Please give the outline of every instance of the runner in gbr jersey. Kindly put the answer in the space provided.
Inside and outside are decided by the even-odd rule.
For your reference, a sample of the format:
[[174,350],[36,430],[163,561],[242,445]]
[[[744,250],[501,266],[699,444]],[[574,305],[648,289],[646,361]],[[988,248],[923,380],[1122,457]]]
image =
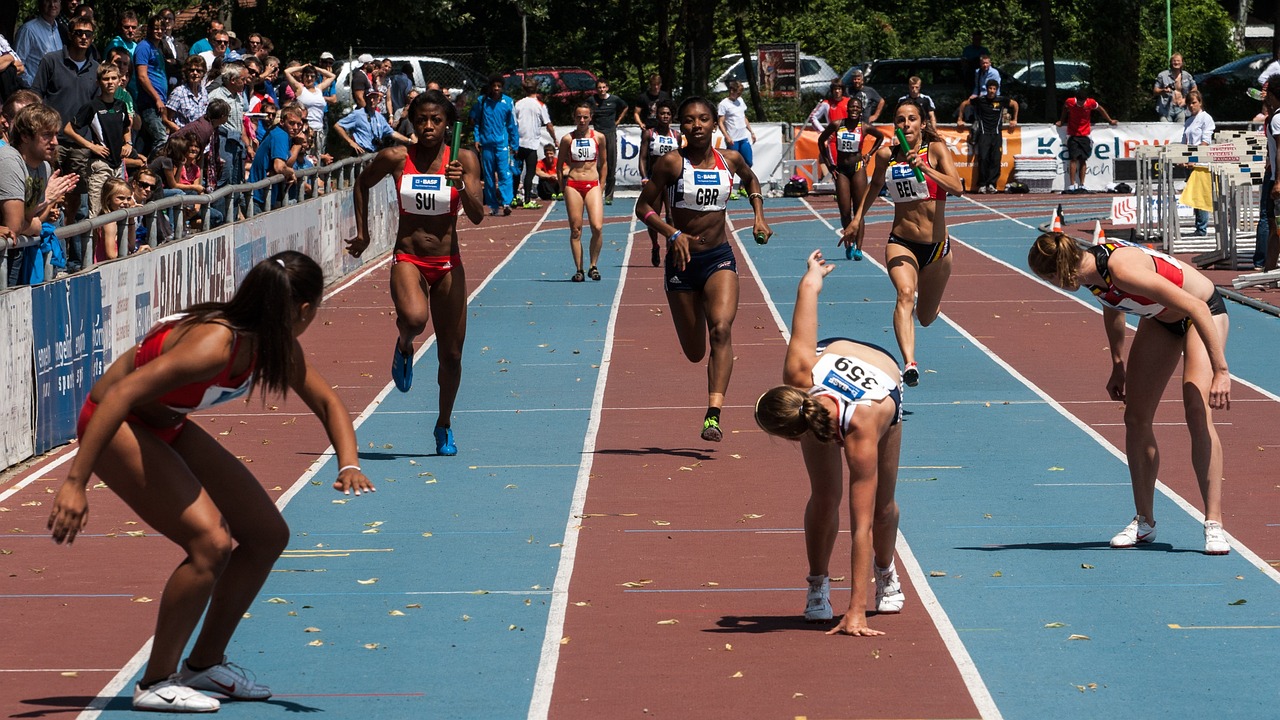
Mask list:
[[[596,281],[602,279],[597,267],[603,244],[603,191],[600,178],[607,177],[610,158],[598,159],[606,147],[606,136],[591,127],[592,111],[588,102],[581,102],[573,109],[574,129],[561,138],[558,157],[560,180],[570,227],[570,247],[576,269],[572,282],[583,282],[587,276]],[[590,224],[592,235],[589,248],[589,271],[584,274],[581,236],[584,210]]]
[[440,92],[429,90],[416,96],[407,110],[418,140],[413,146],[397,146],[382,150],[360,175],[354,190],[357,236],[348,243],[350,254],[358,257],[369,245],[368,208],[370,190],[388,175],[394,179],[400,209],[390,284],[398,334],[393,350],[392,377],[398,390],[407,392],[412,388],[415,338],[425,332],[429,319],[435,331],[438,360],[439,412],[433,432],[438,455],[456,455],[457,449],[450,421],[461,378],[461,360],[466,331],[467,284],[457,237],[457,217],[462,211],[473,224],[480,224],[484,214],[478,158],[471,149],[459,149],[457,157],[451,157],[449,143],[456,118],[455,106]]
[[[851,98],[844,105],[848,113],[839,122],[833,121],[824,129],[818,141],[820,161],[831,170],[834,181],[842,228],[850,224],[853,198],[860,197],[867,184],[866,162],[879,151],[884,139],[882,132],[863,121],[863,109],[860,99]],[[846,246],[847,259],[862,260],[863,233],[858,233],[855,243]],[[874,145],[870,148],[864,148],[866,138],[874,138]]]
[[[886,146],[877,151],[874,173],[864,191],[855,203],[852,220],[846,226],[840,242],[847,246],[857,242],[869,207],[884,186],[894,207],[894,215],[886,249],[886,266],[897,293],[893,324],[904,365],[903,380],[909,387],[919,383],[919,372],[915,355],[915,330],[913,316],[926,328],[937,318],[952,266],[945,214],[946,194],[961,194],[963,187],[951,155],[946,146],[913,99],[907,98],[899,102],[894,115],[894,126],[905,134],[908,147]],[[916,178],[917,169],[923,174],[923,181]]]
[[[672,102],[664,98],[656,103],[655,122],[651,127],[645,128],[641,136],[641,147],[637,157],[642,186],[648,182],[653,162],[658,158],[679,148],[681,144],[679,132],[670,125],[676,109]],[[654,267],[661,266],[661,251],[658,241],[658,232],[652,227],[647,229],[651,242],[651,262]],[[670,222],[669,208],[659,208],[660,212],[665,210],[664,217]],[[660,201],[665,207],[665,194],[660,196]]]
[[[1211,280],[1198,271],[1165,254],[1143,247],[1112,241],[1084,249],[1061,232],[1040,235],[1028,253],[1028,266],[1049,284],[1073,291],[1084,285],[1101,303],[1113,368],[1105,388],[1112,399],[1125,402],[1126,451],[1136,512],[1135,518],[1109,542],[1113,548],[1126,548],[1155,540],[1154,493],[1159,470],[1159,455],[1153,424],[1161,397],[1180,358],[1183,363],[1182,400],[1191,443],[1193,465],[1204,504],[1205,554],[1224,555],[1231,551],[1222,526],[1221,494],[1223,466],[1222,446],[1213,422],[1212,410],[1230,409],[1230,375],[1224,353],[1229,326],[1225,304]],[[1124,313],[1140,316],[1126,362],[1124,355],[1126,327]]]
[[[312,258],[288,250],[256,264],[229,301],[199,304],[164,320],[135,347],[124,352],[91,387],[78,425],[79,449],[53,503],[48,523],[54,542],[71,544],[87,524],[89,507],[85,489],[91,475],[97,475],[138,517],[181,548],[186,556],[169,577],[158,605],[158,618],[147,664],[133,695],[134,709],[176,712],[213,712],[220,702],[200,691],[210,691],[242,700],[266,700],[272,692],[225,659],[229,641],[290,539],[289,529],[271,497],[244,464],[186,415],[262,390],[262,399],[292,390],[321,420],[339,463],[334,489],[358,494],[375,489],[361,470],[351,415],[329,385],[307,361],[298,339],[316,317],[325,284],[322,271]],[[185,663],[181,656],[203,615],[205,621]]]
[[809,567],[805,620],[813,622],[832,620],[828,568],[839,531],[844,485],[842,463],[849,468],[849,492],[852,589],[848,608],[830,634],[872,636],[885,634],[866,625],[866,601],[874,575],[876,612],[886,614],[901,612],[905,599],[893,562],[899,515],[895,494],[902,434],[902,392],[897,361],[888,352],[872,344],[844,338],[818,341],[818,300],[825,278],[835,267],[825,263],[820,251],[812,252],[797,291],[791,334],[784,364],[784,384],[766,391],[756,403],[755,416],[759,427],[773,436],[799,440],[811,486],[804,517],[806,551]]
[[[692,97],[683,101],[677,113],[686,147],[662,156],[653,164],[649,182],[643,186],[634,214],[647,226],[667,237],[664,284],[671,315],[683,352],[691,362],[700,363],[711,346],[707,369],[708,405],[700,437],[716,443],[722,439],[720,416],[733,368],[732,326],[738,307],[739,287],[726,210],[735,174],[747,192],[754,211],[753,233],[757,242],[765,243],[773,233],[764,219],[761,187],[750,166],[738,152],[714,150],[711,139],[717,126],[716,107],[704,98]],[[665,192],[672,222],[666,222],[658,210]]]

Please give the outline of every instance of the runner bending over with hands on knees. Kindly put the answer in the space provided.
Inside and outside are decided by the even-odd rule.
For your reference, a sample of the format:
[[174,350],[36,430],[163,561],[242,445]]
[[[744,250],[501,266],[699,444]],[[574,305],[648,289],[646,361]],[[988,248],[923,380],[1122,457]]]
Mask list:
[[[164,587],[148,664],[133,694],[133,708],[174,712],[213,712],[220,702],[198,691],[207,690],[242,700],[266,700],[272,693],[224,656],[231,637],[289,540],[289,530],[271,497],[242,463],[198,425],[189,421],[188,414],[261,391],[262,397],[294,391],[321,420],[341,466],[333,488],[349,494],[375,490],[359,467],[355,432],[347,408],[307,360],[298,340],[317,314],[324,286],[321,268],[308,256],[285,250],[255,265],[230,301],[198,304],[160,321],[137,346],[121,355],[94,385],[81,412],[77,430],[80,445],[69,474],[57,493],[48,524],[55,542],[72,543],[88,522],[87,482],[94,473],[144,521],[187,553]],[[203,614],[204,623],[188,658],[179,666],[182,653]]]
[[[692,362],[700,362],[707,354],[708,339],[711,347],[707,368],[708,406],[701,434],[703,440],[718,442],[723,438],[720,416],[733,368],[732,326],[738,308],[739,284],[726,211],[735,173],[747,191],[754,213],[753,235],[758,243],[766,243],[772,233],[763,216],[763,198],[758,180],[742,156],[732,150],[716,151],[711,144],[717,120],[715,106],[699,96],[684,99],[677,113],[686,147],[656,158],[636,205],[635,214],[646,226],[667,237],[664,286],[673,321],[684,355]],[[659,211],[664,192],[673,223],[666,223]]]
[[901,443],[902,394],[897,359],[876,345],[846,338],[817,339],[817,303],[826,277],[833,269],[817,249],[809,256],[807,269],[798,286],[791,335],[784,364],[783,385],[768,390],[758,399],[754,413],[759,427],[773,436],[799,440],[810,482],[810,495],[804,518],[806,550],[809,566],[806,620],[813,622],[829,620],[834,616],[829,597],[829,564],[839,530],[843,480],[842,459],[848,467],[852,546],[851,568],[852,588],[848,609],[830,634],[872,636],[885,634],[866,625],[866,603],[874,578],[876,611],[884,615],[901,612],[905,598],[893,563],[899,516],[895,493]]
[[467,286],[457,235],[458,214],[463,211],[473,224],[480,224],[484,215],[478,159],[472,150],[460,149],[454,158],[449,140],[457,119],[455,106],[439,91],[428,90],[416,96],[408,107],[408,114],[418,141],[410,146],[396,146],[381,150],[360,175],[354,190],[357,236],[348,243],[350,254],[357,257],[369,246],[368,210],[369,190],[390,174],[396,183],[400,211],[390,283],[398,333],[393,351],[392,378],[400,392],[409,392],[413,383],[414,339],[425,331],[428,320],[432,319],[438,356],[439,413],[433,433],[438,455],[453,456],[458,453],[451,425],[451,416],[461,378],[461,362],[466,329]]
[[[1224,300],[1212,282],[1199,271],[1164,253],[1118,241],[1110,241],[1084,249],[1063,233],[1040,234],[1028,253],[1028,267],[1046,282],[1072,292],[1084,285],[1100,301],[1113,366],[1106,388],[1111,398],[1125,403],[1126,452],[1137,516],[1109,542],[1112,548],[1129,548],[1156,540],[1154,496],[1160,458],[1153,423],[1160,399],[1180,358],[1183,362],[1182,401],[1191,441],[1192,463],[1204,504],[1205,555],[1226,555],[1231,549],[1222,526],[1221,495],[1224,453],[1212,417],[1212,409],[1230,409],[1230,377],[1224,352],[1229,324]],[[1126,364],[1124,357],[1125,313],[1140,316]]]
[[903,380],[910,387],[919,383],[919,372],[915,356],[915,330],[912,314],[927,328],[937,317],[952,267],[951,248],[945,217],[946,194],[961,194],[963,187],[950,152],[932,125],[926,121],[920,107],[913,98],[903,98],[895,108],[894,125],[906,138],[907,146],[885,146],[878,151],[875,172],[855,204],[853,217],[845,228],[841,241],[847,247],[856,242],[861,233],[866,213],[884,186],[888,191],[888,198],[894,205],[894,216],[886,248],[886,267],[897,294],[893,325],[904,363]]

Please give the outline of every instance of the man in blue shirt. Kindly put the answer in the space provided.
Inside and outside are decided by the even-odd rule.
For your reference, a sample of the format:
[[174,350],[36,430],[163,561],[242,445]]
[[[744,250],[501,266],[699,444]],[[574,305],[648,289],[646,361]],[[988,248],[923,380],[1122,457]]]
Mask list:
[[50,53],[62,50],[65,46],[62,40],[57,23],[57,18],[61,9],[61,0],[41,0],[39,4],[39,15],[21,26],[16,33],[13,45],[14,50],[24,66],[24,79],[28,85],[34,82],[35,75],[44,56]]
[[381,91],[375,88],[370,88],[366,95],[369,101],[364,108],[355,108],[335,125],[336,133],[359,155],[377,151],[388,137],[410,146],[412,139],[401,134],[392,129],[383,115],[374,108],[382,106],[384,97]]
[[[289,105],[281,111],[281,122],[270,130],[260,142],[252,164],[248,180],[251,184],[278,174],[284,176],[285,180],[271,186],[272,208],[279,207],[286,191],[295,181],[295,172],[293,168],[302,145],[301,137],[306,127],[304,109],[297,105]],[[253,190],[253,201],[258,211],[265,209],[266,189]]]
[[485,203],[490,209],[490,215],[510,215],[513,192],[511,161],[513,149],[519,147],[519,135],[514,112],[514,101],[503,93],[504,80],[499,76],[491,76],[487,83],[487,93],[476,101],[472,107],[470,113],[476,143],[480,151]]
[[165,58],[161,48],[163,37],[163,20],[159,13],[149,19],[146,39],[139,42],[134,54],[135,74],[138,86],[138,94],[136,105],[141,122],[141,142],[136,146],[139,152],[148,156],[167,139],[167,129],[163,122],[162,110],[165,106],[169,89]]
[[973,99],[985,94],[988,81],[995,80],[998,94],[1001,83],[1001,76],[998,70],[993,67],[990,56],[984,54],[979,59],[979,65],[974,74],[975,79],[974,86],[970,98]]

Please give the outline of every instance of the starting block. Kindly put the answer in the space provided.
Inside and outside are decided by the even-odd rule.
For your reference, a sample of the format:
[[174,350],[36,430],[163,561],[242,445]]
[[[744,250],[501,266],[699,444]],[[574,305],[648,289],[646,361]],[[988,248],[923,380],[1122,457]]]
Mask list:
[[1245,274],[1239,276],[1232,281],[1233,287],[1237,290],[1250,287],[1272,283],[1280,284],[1280,269],[1267,272],[1261,272]]

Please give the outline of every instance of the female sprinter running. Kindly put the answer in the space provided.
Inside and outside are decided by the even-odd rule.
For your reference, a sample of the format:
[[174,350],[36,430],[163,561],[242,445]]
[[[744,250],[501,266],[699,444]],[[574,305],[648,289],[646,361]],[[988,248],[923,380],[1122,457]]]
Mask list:
[[[1109,542],[1112,548],[1128,548],[1155,540],[1154,491],[1159,469],[1159,453],[1152,423],[1165,388],[1180,359],[1183,363],[1182,400],[1191,441],[1192,461],[1205,507],[1205,555],[1226,555],[1231,549],[1222,526],[1221,496],[1223,464],[1222,445],[1213,423],[1212,409],[1230,409],[1230,377],[1224,352],[1229,325],[1225,303],[1212,282],[1199,271],[1161,252],[1112,240],[1084,250],[1065,234],[1052,233],[1039,236],[1029,252],[1028,265],[1045,282],[1073,291],[1084,285],[1103,306],[1103,315],[1113,368],[1106,387],[1111,399],[1125,402],[1126,450],[1137,517]],[[1124,312],[1140,316],[1126,365],[1123,355],[1125,339]]]
[[574,129],[561,138],[559,149],[559,165],[560,181],[570,226],[570,246],[576,269],[572,282],[583,282],[586,276],[583,271],[582,242],[582,218],[585,207],[592,234],[589,251],[590,266],[587,275],[597,282],[601,279],[597,266],[603,243],[603,191],[600,178],[608,176],[607,164],[611,159],[606,157],[598,166],[597,158],[605,144],[605,136],[591,127],[592,111],[587,102],[581,102],[573,110]]
[[[639,156],[639,170],[642,186],[648,183],[653,163],[660,157],[679,148],[681,143],[679,131],[670,125],[676,109],[672,102],[664,98],[656,103],[656,122],[642,132]],[[661,253],[656,229],[649,227],[648,232],[651,242],[651,263],[655,268],[661,265]],[[660,206],[659,211],[667,210],[663,217],[670,222],[669,209]],[[665,206],[665,197],[660,196],[659,203]]]
[[[290,533],[274,502],[248,469],[207,432],[188,420],[188,414],[261,390],[264,396],[292,389],[322,421],[341,466],[333,488],[358,494],[375,489],[359,468],[355,433],[346,407],[306,359],[298,339],[316,316],[323,289],[322,269],[306,255],[288,250],[256,264],[229,302],[201,304],[163,320],[136,346],[119,357],[93,387],[83,407],[77,429],[80,446],[67,477],[58,491],[48,524],[55,542],[72,543],[89,518],[85,486],[95,473],[142,519],[187,553],[164,587],[148,665],[134,691],[133,708],[174,712],[213,712],[220,702],[198,691],[211,691],[242,700],[266,700],[272,693],[224,657],[230,638],[288,542]],[[179,666],[182,653],[203,613],[204,623],[188,658]]]
[[872,636],[884,633],[866,626],[866,605],[870,581],[874,573],[876,610],[884,615],[901,612],[905,600],[893,562],[899,515],[894,498],[901,442],[901,391],[898,362],[887,351],[869,343],[840,338],[817,340],[817,302],[825,277],[835,266],[825,264],[820,250],[810,254],[807,271],[799,283],[790,339],[784,366],[784,385],[766,391],[756,403],[755,417],[760,427],[771,435],[799,440],[812,487],[804,519],[809,575],[805,619],[811,621],[831,620],[833,613],[829,597],[829,564],[840,525],[840,507],[843,491],[841,455],[849,469],[849,503],[853,548],[851,562],[852,589],[848,610],[830,634]]
[[[712,136],[717,126],[716,106],[699,96],[683,100],[678,112],[682,135],[687,143],[683,149],[664,155],[653,164],[649,182],[643,187],[634,212],[643,223],[667,237],[664,284],[671,314],[683,352],[691,362],[700,362],[707,352],[708,338],[711,347],[708,365],[708,407],[700,436],[706,441],[719,442],[722,438],[720,415],[733,368],[732,326],[738,308],[739,286],[726,211],[735,173],[748,191],[754,214],[753,232],[758,242],[765,243],[773,233],[763,217],[763,198],[758,181],[749,164],[735,151],[712,149]],[[657,210],[663,192],[674,222],[667,224]]]
[[[883,187],[887,187],[889,200],[894,204],[895,211],[886,249],[886,266],[897,293],[893,322],[904,365],[903,380],[910,387],[919,383],[919,372],[915,356],[915,333],[913,313],[926,328],[937,318],[952,266],[950,241],[945,220],[946,194],[961,194],[963,187],[951,155],[933,126],[926,121],[919,105],[913,99],[903,98],[896,106],[894,124],[905,133],[909,147],[882,147],[876,154],[877,160],[874,175],[855,204],[853,216],[840,241],[849,247],[861,234],[866,212]],[[923,172],[923,182],[914,175],[917,168]]]
[[[868,182],[864,168],[869,158],[878,152],[885,138],[881,131],[863,121],[863,108],[860,98],[850,98],[845,104],[847,113],[841,122],[833,122],[824,129],[818,141],[821,163],[830,169],[834,181],[842,228],[849,226],[853,199],[860,197]],[[857,233],[856,242],[846,245],[846,258],[860,261],[863,257],[862,246],[863,233]],[[869,136],[874,139],[874,146],[864,153],[863,144],[864,138]],[[835,157],[831,156],[833,144],[835,149]]]
[[462,210],[473,224],[480,224],[484,214],[478,159],[472,150],[460,149],[457,157],[451,157],[449,138],[457,119],[455,106],[441,92],[428,90],[415,97],[407,110],[418,140],[413,146],[396,146],[380,151],[360,176],[354,190],[357,236],[348,243],[350,254],[358,257],[369,245],[368,212],[369,190],[389,174],[394,178],[398,189],[399,220],[391,278],[392,299],[396,309],[398,336],[393,351],[392,378],[400,392],[409,392],[413,382],[414,339],[425,331],[428,319],[432,319],[438,355],[439,414],[433,431],[437,454],[450,456],[458,454],[450,417],[461,380],[461,361],[466,329],[467,284],[457,237],[457,216]]

